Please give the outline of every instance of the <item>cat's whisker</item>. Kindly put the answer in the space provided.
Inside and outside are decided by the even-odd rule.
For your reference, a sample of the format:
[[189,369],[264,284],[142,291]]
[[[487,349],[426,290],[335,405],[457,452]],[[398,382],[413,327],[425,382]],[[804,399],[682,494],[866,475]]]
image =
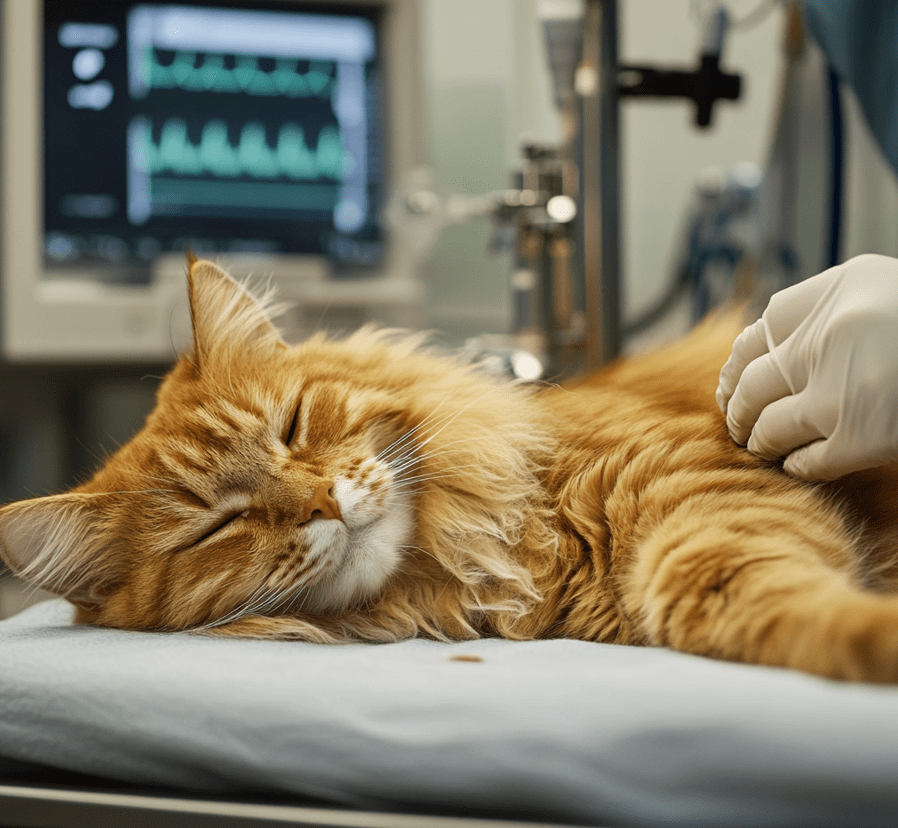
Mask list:
[[393,491],[400,491],[407,486],[413,486],[426,480],[438,480],[445,477],[452,477],[448,469],[444,472],[443,470],[429,474],[421,474],[397,480],[393,485]]
[[[291,600],[287,608],[290,612],[294,610],[299,611],[303,609],[305,604],[311,593],[311,592],[308,586],[302,586]],[[297,607],[297,601],[299,602]]]
[[111,490],[103,493],[106,495],[119,495],[152,494],[171,494],[176,492],[176,489],[169,489],[155,488],[147,489],[141,488],[139,489],[131,489]]
[[464,439],[459,439],[439,446],[428,452],[421,453],[417,451],[409,452],[401,457],[389,461],[389,465],[395,470],[400,470],[431,459],[451,453],[450,448],[457,445],[465,445],[469,442]]
[[[433,491],[433,488],[428,489],[428,487],[419,483],[414,483],[407,487],[397,488],[396,492],[397,496],[421,495],[427,491]],[[432,481],[424,481],[428,483]]]
[[402,551],[410,550],[419,552],[430,558],[434,560],[439,560],[437,556],[432,552],[422,547],[410,545],[406,545],[402,547]]
[[398,464],[394,462],[390,463],[390,467],[396,476],[401,478],[406,471],[429,463],[434,460],[448,456],[458,455],[458,451],[451,448],[456,445],[465,445],[467,440],[458,440],[419,455],[411,455],[402,462]]
[[425,458],[412,457],[400,465],[391,465],[391,469],[396,477],[401,477],[408,471],[422,465],[425,461],[434,459],[440,455],[440,453],[436,453]]
[[145,479],[157,481],[164,483],[176,484],[179,482],[178,479],[172,476],[171,477],[158,475],[145,474]]
[[403,497],[412,496],[416,496],[421,494],[426,490],[423,488],[412,488],[404,490],[400,493]]
[[491,392],[486,392],[476,398],[450,416],[444,418],[436,423],[439,427],[424,440],[406,452],[399,458],[395,458],[401,462],[413,452],[417,454],[436,438],[447,428],[462,414],[469,408]]
[[269,584],[263,583],[247,598],[245,599],[227,614],[220,619],[214,620],[201,627],[201,629],[209,627],[218,626],[238,619],[252,613],[255,607],[265,600],[271,593],[273,589]]
[[[393,445],[403,441],[425,427],[438,426],[440,427],[425,440],[415,447],[419,450],[428,444],[436,437],[458,417],[472,406],[493,392],[492,388],[472,400],[466,405],[454,412],[446,413],[432,423],[436,413],[446,400],[448,396],[417,426],[408,432]],[[385,460],[386,450],[378,455],[378,459]]]
[[294,588],[294,594],[290,596],[284,608],[288,612],[293,610],[298,602],[300,602],[300,606],[304,601],[306,596],[308,595],[309,589],[307,585],[299,585],[298,588]]
[[430,476],[440,476],[466,469],[478,469],[483,467],[477,464],[465,464],[448,466],[417,468],[418,464],[412,464],[401,470],[394,470],[395,474],[395,480],[397,484],[402,484],[409,481],[413,482],[420,479],[426,479]]
[[250,599],[242,604],[223,617],[209,622],[190,631],[199,631],[219,627],[240,619],[252,613],[253,599]]
[[[454,393],[450,391],[437,405],[429,415],[416,426],[408,430],[394,442],[378,453],[376,459],[386,461],[390,452],[409,440],[420,430],[429,425],[440,409]],[[443,417],[449,416],[449,414],[444,414]]]
[[[457,417],[486,394],[483,394],[458,411],[445,415],[434,423],[430,423],[433,414],[417,426],[409,431],[387,449],[377,455],[377,459],[388,463],[396,475],[400,476],[408,469],[427,461],[452,453],[451,449],[454,445],[465,445],[468,441],[464,439],[455,440],[426,452],[422,450],[446,428]],[[422,442],[404,446],[399,454],[388,457],[390,450],[412,437],[417,432],[428,425],[439,425],[440,427]]]
[[414,447],[414,444],[409,445],[415,435],[429,424],[434,414],[430,414],[422,422],[403,433],[404,434],[388,446],[380,451],[374,458],[378,461],[389,462],[394,459],[397,452],[403,453]]
[[282,586],[279,585],[276,592],[268,603],[266,610],[279,607],[285,610],[292,608],[298,598],[309,591],[309,585],[305,583],[297,583],[293,582]]
[[183,482],[174,477],[167,477],[151,475],[146,475],[147,480],[169,485],[173,487],[170,491],[174,492],[183,491]]
[[388,457],[379,455],[379,459],[389,462],[400,461],[413,452],[418,452],[429,443],[447,426],[451,423],[460,412],[456,412],[454,415],[446,414],[442,418],[432,421],[431,416],[429,416],[417,426],[406,433],[403,441],[407,438],[411,439],[419,432],[434,426],[440,427],[425,440],[419,443],[412,442],[411,444],[403,447],[401,452],[398,456]]
[[397,485],[395,489],[396,493],[403,493],[408,490],[408,486],[418,486],[422,483],[448,479],[452,478],[454,475],[450,473],[441,473],[417,478],[408,481],[402,484]]
[[403,444],[407,444],[420,429],[424,427],[425,421],[408,430],[399,438],[382,450],[375,456],[375,460],[386,462],[390,462],[391,456],[394,452],[404,451],[409,447]]
[[247,610],[255,614],[262,614],[280,599],[281,595],[280,591],[275,588],[271,588],[260,596],[254,601],[248,603]]
[[251,596],[222,618],[211,621],[196,627],[192,627],[184,632],[200,632],[228,624],[250,615],[263,614],[263,610],[274,600],[282,596],[275,588],[262,584]]
[[453,476],[453,472],[474,468],[480,468],[479,464],[460,464],[455,466],[445,467],[437,470],[399,479],[396,486],[401,486],[410,483],[415,483],[423,481]]
[[460,464],[462,465],[442,467],[438,469],[425,469],[415,474],[398,476],[395,482],[397,486],[418,482],[424,480],[450,476],[455,472],[466,469],[479,468],[477,464]]

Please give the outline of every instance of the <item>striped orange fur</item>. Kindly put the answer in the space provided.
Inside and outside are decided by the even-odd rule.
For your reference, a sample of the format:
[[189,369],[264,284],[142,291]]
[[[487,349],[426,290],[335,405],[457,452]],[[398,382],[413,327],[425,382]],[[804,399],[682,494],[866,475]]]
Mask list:
[[705,323],[683,341],[656,354],[624,361],[563,388],[503,383],[424,348],[422,339],[367,328],[340,342],[318,336],[289,348],[269,320],[271,309],[209,262],[190,260],[189,277],[194,346],[167,375],[146,426],[86,483],[65,494],[12,503],[0,510],[0,554],[15,572],[77,604],[77,621],[111,627],[332,642],[351,640],[392,641],[418,635],[446,640],[496,636],[518,639],[566,637],[616,643],[661,645],[717,658],[796,668],[836,678],[896,682],[898,673],[898,466],[873,470],[822,486],[799,483],[732,443],[714,401],[714,387],[736,331],[733,318]]

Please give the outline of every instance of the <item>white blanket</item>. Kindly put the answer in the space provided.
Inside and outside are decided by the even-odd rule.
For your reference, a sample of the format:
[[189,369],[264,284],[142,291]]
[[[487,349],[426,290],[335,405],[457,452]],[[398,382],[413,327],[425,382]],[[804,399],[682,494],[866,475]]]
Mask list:
[[69,605],[52,600],[0,624],[0,756],[127,781],[207,791],[264,791],[305,795],[359,807],[463,808],[513,818],[634,824],[776,826],[882,826],[898,824],[898,688],[835,683],[792,672],[716,662],[666,651],[557,640],[527,643],[490,640],[451,645],[418,640],[392,645],[325,646],[121,632],[72,625]]

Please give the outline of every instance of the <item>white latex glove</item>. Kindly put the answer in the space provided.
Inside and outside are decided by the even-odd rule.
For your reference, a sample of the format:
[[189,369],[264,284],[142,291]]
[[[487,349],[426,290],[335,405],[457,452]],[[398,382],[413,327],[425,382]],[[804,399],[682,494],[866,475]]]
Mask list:
[[716,398],[734,440],[761,457],[772,460],[785,456],[785,472],[808,480],[824,480],[898,460],[898,260],[878,255],[862,255],[774,295],[761,318],[743,331],[734,343],[732,354],[722,370]]

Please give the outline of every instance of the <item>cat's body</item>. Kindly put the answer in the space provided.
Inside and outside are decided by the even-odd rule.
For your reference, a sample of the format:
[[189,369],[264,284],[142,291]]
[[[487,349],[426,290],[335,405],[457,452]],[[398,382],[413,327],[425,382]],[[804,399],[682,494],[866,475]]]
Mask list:
[[713,657],[793,667],[840,678],[898,682],[898,602],[891,567],[898,551],[898,467],[873,470],[823,487],[799,483],[732,443],[713,399],[718,374],[736,331],[728,323],[707,324],[682,343],[658,354],[621,363],[567,388],[502,384],[456,362],[416,351],[414,342],[364,330],[342,343],[316,338],[290,349],[283,345],[259,304],[211,264],[194,261],[190,279],[195,348],[167,377],[147,426],[87,483],[68,494],[11,504],[0,511],[0,551],[14,570],[78,604],[78,620],[107,626],[330,641],[353,639],[387,641],[417,635],[451,639],[498,635],[513,638],[571,637],[606,642],[665,645]]

